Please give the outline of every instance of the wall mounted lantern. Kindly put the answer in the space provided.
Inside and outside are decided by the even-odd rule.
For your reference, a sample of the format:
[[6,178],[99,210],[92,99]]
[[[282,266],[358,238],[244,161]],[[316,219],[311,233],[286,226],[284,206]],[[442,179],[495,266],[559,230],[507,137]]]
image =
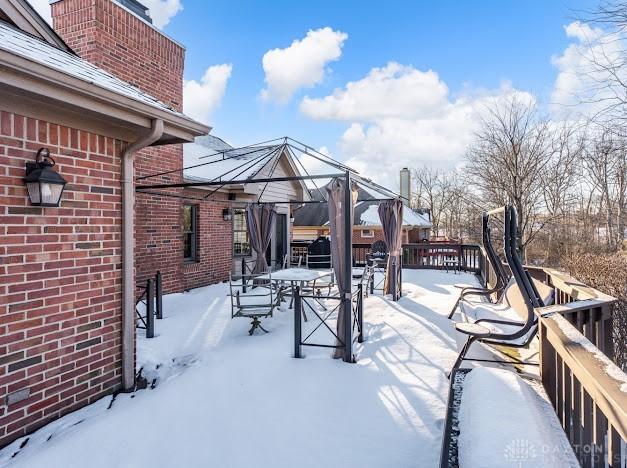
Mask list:
[[58,207],[59,205],[66,181],[62,176],[52,169],[55,164],[54,160],[50,155],[49,149],[44,148],[40,148],[37,153],[35,162],[30,162],[26,164],[26,177],[23,179],[26,184],[30,201],[32,205],[46,207]]
[[232,210],[229,208],[224,208],[222,212],[224,221],[230,221],[232,218]]

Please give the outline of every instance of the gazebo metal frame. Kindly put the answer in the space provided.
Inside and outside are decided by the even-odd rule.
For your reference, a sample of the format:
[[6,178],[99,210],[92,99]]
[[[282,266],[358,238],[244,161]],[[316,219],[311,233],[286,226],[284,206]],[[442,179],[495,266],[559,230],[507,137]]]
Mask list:
[[[315,149],[288,136],[242,147],[215,151],[200,158],[215,158],[221,154],[223,159],[213,159],[209,161],[178,169],[146,175],[136,178],[137,182],[179,172],[184,175],[185,170],[217,163],[221,161],[240,158],[244,156],[255,155],[250,158],[246,158],[241,164],[209,180],[202,180],[136,185],[135,192],[151,195],[189,199],[211,202],[210,197],[221,189],[232,185],[244,186],[248,184],[266,184],[260,194],[257,203],[261,203],[261,198],[268,184],[281,182],[300,181],[310,181],[322,196],[322,200],[298,200],[288,202],[292,204],[317,203],[327,203],[327,199],[314,181],[319,180],[340,178],[344,179],[343,206],[351,206],[353,201],[351,187],[354,183],[380,196],[355,201],[379,201],[402,200],[400,195],[362,176],[354,169]],[[351,288],[352,272],[352,235],[345,235],[343,248],[344,262],[343,274],[348,290],[339,292],[346,311],[350,311],[352,298]],[[289,176],[273,176],[274,172],[283,153],[289,155],[294,162],[298,172],[303,171],[305,175]],[[352,349],[352,330],[351,313],[344,313],[344,362],[353,362]],[[338,171],[321,174],[310,174],[297,155],[314,159]],[[165,192],[156,191],[177,188],[209,188],[214,188],[201,198],[197,198]],[[344,233],[352,233],[352,221],[349,210],[343,209]],[[274,164],[268,177],[256,177],[269,164]],[[255,167],[260,168],[245,178],[241,178],[244,173]],[[400,294],[392,294],[393,299],[397,300]],[[230,203],[220,199],[221,204]],[[400,285],[395,286],[400,290]]]

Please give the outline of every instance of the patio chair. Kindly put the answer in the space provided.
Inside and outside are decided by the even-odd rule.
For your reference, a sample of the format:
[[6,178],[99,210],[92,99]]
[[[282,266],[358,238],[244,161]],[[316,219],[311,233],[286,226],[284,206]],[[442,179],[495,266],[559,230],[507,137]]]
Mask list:
[[[293,304],[292,290],[291,285],[283,281],[279,281],[276,286],[277,286],[278,303],[285,302],[287,297],[291,297],[290,304],[290,309]],[[296,256],[292,256],[287,253],[284,257],[282,267],[283,269],[294,268],[300,268],[302,261],[302,255]]]
[[292,267],[296,267],[297,268],[301,267],[302,261],[302,255],[294,256],[287,254],[284,256],[282,268],[285,269]]
[[267,284],[253,286],[250,291],[244,292],[243,289],[245,284],[255,283],[255,278],[261,275],[230,275],[229,279],[229,283],[231,303],[231,318],[241,317],[251,319],[251,327],[249,331],[249,335],[253,335],[257,327],[266,333],[269,332],[261,326],[260,318],[265,318],[272,317],[274,309],[277,306],[278,298],[270,279]]
[[[538,323],[535,311],[552,300],[552,288],[533,280],[529,274],[523,267],[516,249],[516,237],[517,231],[515,210],[510,205],[492,212],[497,213],[503,212],[505,219],[505,254],[512,271],[513,277],[504,294],[505,300],[502,304],[481,304],[477,307],[483,308],[483,313],[489,317],[479,319],[474,322],[456,322],[455,329],[459,332],[468,336],[454,364],[450,375],[456,371],[464,360],[475,360],[465,357],[474,342],[518,348],[527,347],[537,333]],[[489,360],[492,362],[527,365],[531,363],[513,359],[508,361],[500,360]]]
[[379,240],[374,242],[371,246],[371,250],[368,259],[372,260],[374,267],[384,271],[387,267],[387,262],[389,255],[385,241]]
[[492,267],[496,274],[497,280],[493,288],[483,287],[463,287],[460,294],[447,318],[451,319],[460,304],[467,296],[476,295],[487,297],[488,301],[493,302],[492,296],[496,294],[495,302],[499,302],[508,283],[508,276],[501,259],[496,252],[492,243],[489,222],[489,216],[485,212],[482,217],[482,242],[485,252],[486,260]]
[[442,257],[442,264],[444,267],[447,274],[450,268],[456,274],[461,271],[461,254],[459,246],[451,246],[447,248]]

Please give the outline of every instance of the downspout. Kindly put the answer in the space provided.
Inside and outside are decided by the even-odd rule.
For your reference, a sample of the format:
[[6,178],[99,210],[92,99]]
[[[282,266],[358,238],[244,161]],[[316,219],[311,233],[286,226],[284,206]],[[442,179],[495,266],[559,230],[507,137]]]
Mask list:
[[134,263],[134,214],[135,194],[133,157],[136,152],[159,140],[163,133],[164,124],[162,119],[152,119],[151,128],[148,133],[126,147],[122,154],[123,171],[122,176],[123,215],[122,226],[122,291],[123,302],[122,315],[122,379],[123,391],[133,391],[135,383],[135,286]]

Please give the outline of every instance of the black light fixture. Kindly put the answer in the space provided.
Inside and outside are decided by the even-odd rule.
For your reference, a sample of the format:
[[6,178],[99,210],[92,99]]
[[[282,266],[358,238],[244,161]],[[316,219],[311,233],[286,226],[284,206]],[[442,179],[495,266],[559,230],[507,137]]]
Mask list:
[[295,219],[294,214],[291,210],[290,212],[290,223],[294,223]]
[[47,148],[40,148],[37,153],[35,162],[26,163],[26,177],[23,179],[26,184],[30,201],[32,205],[46,207],[59,207],[66,180],[51,168],[56,164]]
[[230,221],[232,218],[232,210],[229,208],[224,208],[222,212],[224,221]]

